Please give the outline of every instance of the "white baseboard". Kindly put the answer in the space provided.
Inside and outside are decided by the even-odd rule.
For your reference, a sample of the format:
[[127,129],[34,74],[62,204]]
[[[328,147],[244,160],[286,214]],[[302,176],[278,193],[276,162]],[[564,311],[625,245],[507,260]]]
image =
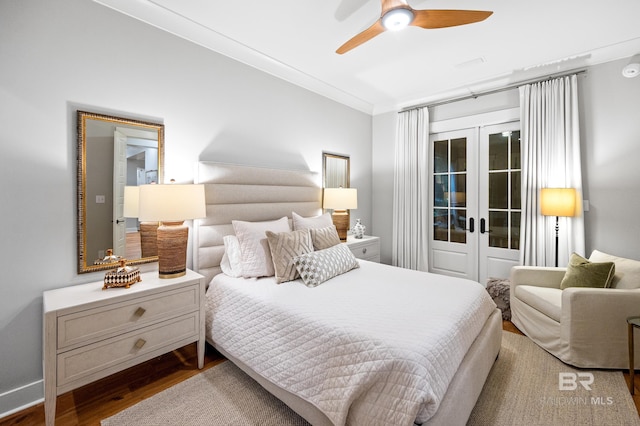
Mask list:
[[40,380],[0,394],[0,419],[20,411],[44,401],[44,396],[43,380]]

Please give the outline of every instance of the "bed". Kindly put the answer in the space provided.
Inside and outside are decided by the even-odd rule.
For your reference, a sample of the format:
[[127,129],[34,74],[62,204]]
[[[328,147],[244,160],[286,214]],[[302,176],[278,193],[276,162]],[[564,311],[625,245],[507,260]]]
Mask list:
[[[408,270],[360,260],[341,273],[315,286],[308,286],[307,276],[279,283],[281,275],[257,278],[232,277],[221,272],[226,238],[234,234],[233,220],[251,223],[284,222],[292,229],[292,212],[309,219],[322,215],[318,176],[310,172],[199,162],[197,182],[206,185],[207,217],[194,225],[194,269],[205,276],[208,283],[206,306],[207,341],[234,363],[313,425],[374,424],[462,425],[466,423],[500,349],[502,332],[501,314],[482,285],[467,280]],[[308,255],[343,251],[340,244]]]

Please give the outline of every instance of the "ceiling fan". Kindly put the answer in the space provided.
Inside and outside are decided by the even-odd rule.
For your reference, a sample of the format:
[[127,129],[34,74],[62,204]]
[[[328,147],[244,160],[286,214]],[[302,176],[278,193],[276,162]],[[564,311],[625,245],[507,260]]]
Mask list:
[[388,30],[395,31],[402,29],[410,25],[428,29],[432,29],[450,27],[468,24],[483,21],[494,12],[488,11],[462,10],[416,10],[410,7],[406,0],[381,0],[382,6],[382,10],[380,18],[371,26],[349,40],[337,49],[335,53],[342,54],[347,52],[380,34]]

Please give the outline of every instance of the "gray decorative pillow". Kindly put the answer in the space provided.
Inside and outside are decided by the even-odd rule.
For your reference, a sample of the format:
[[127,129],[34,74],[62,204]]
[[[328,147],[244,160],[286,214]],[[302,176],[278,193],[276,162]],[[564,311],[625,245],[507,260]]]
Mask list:
[[336,227],[332,224],[331,226],[322,228],[313,229],[309,229],[313,243],[314,250],[321,250],[329,248],[341,243]]
[[299,277],[297,269],[293,262],[293,257],[313,252],[313,246],[309,230],[305,230],[276,233],[269,231],[265,232],[271,252],[275,274],[276,282],[280,283],[293,280]]
[[338,244],[338,245],[322,250],[309,253],[295,257],[293,261],[304,283],[309,287],[314,287],[338,275],[359,267],[357,260],[346,244]]
[[615,272],[615,264],[612,262],[605,262],[599,263],[591,262],[575,253],[572,253],[565,275],[561,282],[561,289],[565,289],[571,287],[581,287],[604,288],[608,287],[612,282]]

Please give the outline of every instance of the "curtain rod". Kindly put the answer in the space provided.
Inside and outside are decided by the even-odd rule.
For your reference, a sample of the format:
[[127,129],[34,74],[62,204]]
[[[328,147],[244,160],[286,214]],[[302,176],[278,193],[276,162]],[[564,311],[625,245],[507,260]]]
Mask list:
[[430,108],[469,99],[475,99],[481,96],[493,94],[517,88],[524,85],[537,83],[567,76],[583,74],[587,72],[587,68],[583,68],[555,74],[551,74],[541,78],[540,77],[522,81],[498,88],[479,92],[433,103],[426,103],[413,106],[402,109],[400,112],[403,112],[415,109],[426,107]]

